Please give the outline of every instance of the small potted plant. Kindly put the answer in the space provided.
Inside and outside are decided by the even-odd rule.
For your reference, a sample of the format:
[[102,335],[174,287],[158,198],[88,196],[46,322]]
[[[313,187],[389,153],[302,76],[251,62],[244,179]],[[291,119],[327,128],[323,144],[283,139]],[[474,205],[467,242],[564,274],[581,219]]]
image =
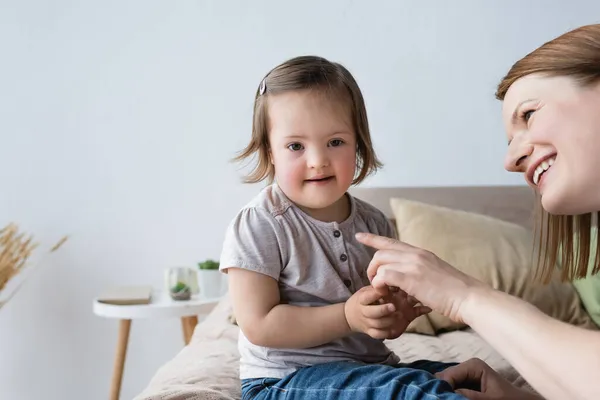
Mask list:
[[173,300],[182,301],[189,300],[193,294],[197,293],[197,283],[196,272],[194,269],[187,267],[172,267],[165,269],[165,288]]
[[191,297],[191,290],[189,286],[183,282],[179,281],[175,284],[175,285],[170,288],[170,293],[171,297],[175,300],[189,300]]
[[198,284],[200,296],[207,298],[215,298],[221,296],[222,280],[222,275],[219,269],[219,262],[209,259],[206,260],[198,263]]

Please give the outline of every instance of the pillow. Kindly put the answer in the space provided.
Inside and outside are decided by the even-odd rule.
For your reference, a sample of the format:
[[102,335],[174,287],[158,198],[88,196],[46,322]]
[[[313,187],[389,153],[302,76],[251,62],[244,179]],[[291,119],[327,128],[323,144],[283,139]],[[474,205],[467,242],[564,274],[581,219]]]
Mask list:
[[[534,282],[532,272],[533,250],[532,246],[533,240],[532,233],[523,227],[491,217],[393,197],[390,202],[396,222],[399,239],[407,243],[428,250],[465,273],[489,284],[494,288],[520,298],[534,305],[547,314],[559,320],[591,329],[596,329],[595,325],[584,309],[573,285],[569,282],[561,283],[557,272],[549,285]],[[432,335],[437,333],[465,328],[465,324],[459,324],[434,312],[417,318],[406,331]]]
[[587,278],[576,280],[573,283],[584,306],[588,313],[596,324],[600,326],[600,274],[591,275],[596,254],[598,250],[597,239],[598,230],[596,226],[592,231],[591,239],[590,258]]

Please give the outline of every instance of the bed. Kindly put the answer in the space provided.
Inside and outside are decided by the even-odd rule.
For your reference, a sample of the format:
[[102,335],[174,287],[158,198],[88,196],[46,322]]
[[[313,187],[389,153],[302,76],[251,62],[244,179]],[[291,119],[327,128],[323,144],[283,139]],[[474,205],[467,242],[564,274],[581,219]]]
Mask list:
[[[402,240],[426,248],[464,271],[494,286],[534,304],[544,312],[560,320],[589,329],[597,329],[585,311],[572,285],[554,279],[551,284],[542,286],[531,280],[531,239],[533,195],[529,188],[520,186],[490,186],[485,187],[385,188],[353,188],[352,194],[380,208],[393,221]],[[196,328],[190,344],[159,369],[144,390],[134,400],[195,400],[240,399],[237,340],[239,329],[235,322],[229,299],[226,295],[210,314]],[[527,385],[511,365],[473,331],[468,327],[432,313],[416,320],[402,336],[387,343],[406,363],[420,358],[451,362],[460,362],[473,357],[480,357],[517,386]]]

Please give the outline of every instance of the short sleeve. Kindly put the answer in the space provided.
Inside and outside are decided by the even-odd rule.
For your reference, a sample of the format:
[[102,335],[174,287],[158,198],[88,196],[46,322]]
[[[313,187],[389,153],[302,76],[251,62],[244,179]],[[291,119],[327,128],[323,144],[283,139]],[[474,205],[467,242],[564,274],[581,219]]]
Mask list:
[[220,269],[225,272],[228,268],[235,267],[245,269],[264,274],[278,280],[283,266],[283,259],[284,239],[277,221],[267,210],[259,208],[244,208],[233,220],[228,227],[225,237],[220,260]]
[[395,225],[393,221],[384,214],[381,210],[373,208],[371,211],[371,215],[375,222],[375,227],[376,231],[371,231],[371,233],[381,236],[397,239],[397,233]]
[[396,229],[392,221],[391,221],[386,217],[384,215],[385,221],[384,232],[386,232],[381,235],[384,236],[389,237],[394,239],[398,239],[398,237]]

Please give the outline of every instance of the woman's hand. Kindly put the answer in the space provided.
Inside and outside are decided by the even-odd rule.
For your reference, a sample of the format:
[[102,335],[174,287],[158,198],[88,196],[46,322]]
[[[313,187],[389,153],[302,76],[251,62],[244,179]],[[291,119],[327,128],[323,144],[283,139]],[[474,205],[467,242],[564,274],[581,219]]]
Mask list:
[[378,249],[369,265],[367,273],[374,287],[379,288],[390,286],[398,287],[438,313],[446,316],[457,322],[464,322],[464,308],[474,290],[487,287],[485,284],[459,271],[430,252],[393,239],[366,233],[359,233],[355,236],[359,242],[374,248]]
[[449,368],[437,374],[436,377],[446,381],[454,388],[456,392],[472,400],[512,400],[516,399],[527,400],[543,400],[542,398],[531,392],[524,389],[517,388],[499,374],[483,361],[477,358],[473,358],[458,365]]

